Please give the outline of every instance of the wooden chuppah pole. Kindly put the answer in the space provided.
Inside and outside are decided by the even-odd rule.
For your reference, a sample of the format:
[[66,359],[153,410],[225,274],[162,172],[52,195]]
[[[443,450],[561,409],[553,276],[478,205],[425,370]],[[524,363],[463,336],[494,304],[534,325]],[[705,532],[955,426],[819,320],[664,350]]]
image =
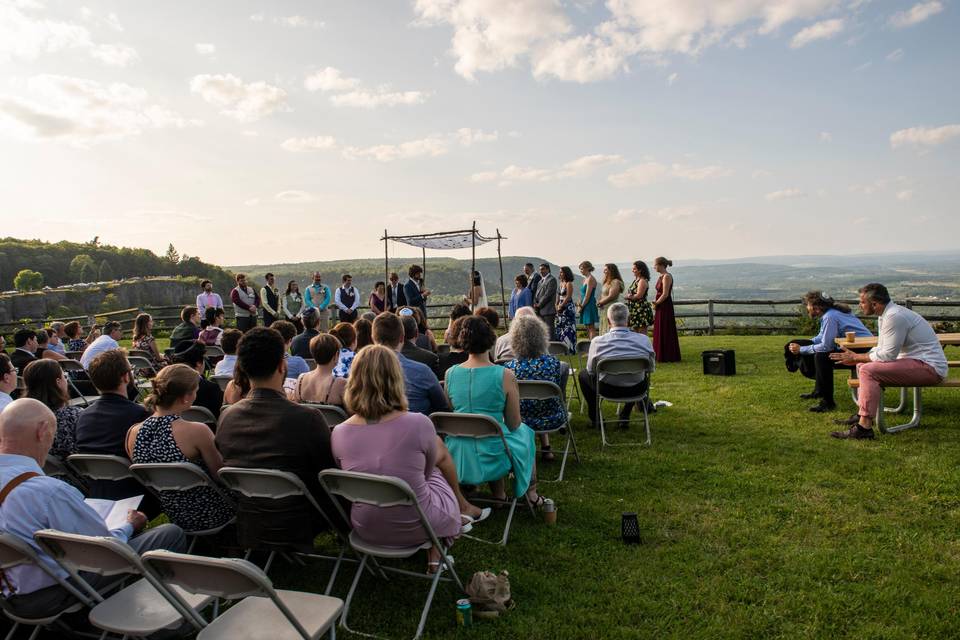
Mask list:
[[384,244],[385,266],[385,279],[384,281],[387,286],[389,286],[389,270],[388,247],[388,234],[386,228],[384,231]]
[[505,296],[503,272],[503,268],[501,248],[501,235],[498,228],[496,229],[497,235],[497,249],[499,268],[502,313],[502,317],[505,325],[508,323],[507,310],[507,302]]
[[425,251],[425,247],[422,247],[422,270],[423,268],[422,277],[422,281],[421,288],[425,288],[426,284],[425,276],[426,272],[426,264]]
[[476,233],[476,222],[474,221],[472,226],[471,235],[471,268],[469,276],[469,281],[468,292],[472,295],[474,283],[474,275],[476,271],[475,264]]

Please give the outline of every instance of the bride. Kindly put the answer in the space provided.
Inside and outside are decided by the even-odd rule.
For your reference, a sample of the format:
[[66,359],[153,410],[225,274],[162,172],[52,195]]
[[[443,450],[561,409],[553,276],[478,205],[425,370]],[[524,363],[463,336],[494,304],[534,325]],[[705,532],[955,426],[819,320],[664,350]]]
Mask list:
[[488,302],[483,277],[479,271],[474,271],[471,288],[467,295],[463,298],[464,302],[470,307],[471,311],[475,311],[476,309],[488,306]]

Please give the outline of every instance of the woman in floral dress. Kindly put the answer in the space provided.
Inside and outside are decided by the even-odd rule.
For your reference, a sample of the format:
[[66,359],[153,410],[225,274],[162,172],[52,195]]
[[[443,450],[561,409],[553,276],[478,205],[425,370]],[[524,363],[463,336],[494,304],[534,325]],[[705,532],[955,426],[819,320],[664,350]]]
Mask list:
[[565,266],[560,269],[559,277],[558,300],[556,307],[557,311],[555,323],[555,334],[558,341],[563,342],[566,346],[568,353],[574,353],[577,339],[576,324],[576,309],[573,297],[573,274],[569,267]]
[[654,323],[653,307],[647,299],[650,276],[649,268],[642,260],[638,260],[633,263],[632,270],[635,278],[624,297],[629,311],[629,325],[631,329],[639,333],[646,334],[648,327]]

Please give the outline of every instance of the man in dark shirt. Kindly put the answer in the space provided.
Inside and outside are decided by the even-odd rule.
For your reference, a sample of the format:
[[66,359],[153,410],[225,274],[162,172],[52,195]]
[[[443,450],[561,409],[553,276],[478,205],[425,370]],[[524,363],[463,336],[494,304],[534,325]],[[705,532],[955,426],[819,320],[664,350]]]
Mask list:
[[[340,528],[347,529],[319,484],[318,474],[321,470],[336,467],[331,450],[329,428],[319,411],[287,401],[283,388],[286,371],[284,340],[278,332],[270,328],[258,327],[247,331],[238,346],[238,364],[250,379],[251,390],[246,398],[224,410],[216,433],[216,444],[223,456],[225,467],[261,468],[292,472],[300,478],[331,520]],[[292,547],[310,550],[314,536],[328,526],[302,498],[291,497],[278,500],[241,498],[238,509],[238,536],[242,546]]]
[[320,321],[320,314],[314,308],[308,308],[303,311],[302,322],[304,327],[303,331],[292,340],[291,347],[291,354],[306,359],[312,358],[309,345],[312,338],[319,334],[317,327]]
[[170,348],[175,350],[180,343],[193,341],[198,338],[200,330],[199,326],[200,320],[199,312],[197,308],[192,306],[186,306],[181,313],[181,324],[174,328],[170,335]]
[[223,393],[218,384],[203,377],[203,373],[206,367],[205,356],[206,347],[200,341],[186,341],[180,343],[174,352],[172,360],[175,363],[182,363],[197,371],[199,379],[199,385],[194,405],[203,407],[209,410],[215,417],[219,417],[221,408],[223,404]]
[[415,319],[411,316],[405,316],[400,318],[403,326],[404,334],[404,342],[400,351],[403,356],[411,360],[424,364],[430,368],[434,375],[438,375],[439,367],[439,359],[438,355],[428,350],[416,346],[415,341],[419,334],[419,330]]
[[24,328],[17,330],[14,334],[14,343],[15,349],[10,356],[11,361],[14,367],[18,369],[21,376],[29,363],[37,359],[36,352],[38,347],[37,334],[34,330]]
[[409,280],[404,284],[404,295],[406,299],[407,306],[420,308],[424,318],[428,318],[427,311],[426,302],[431,293],[430,290],[423,289],[423,276],[424,272],[422,266],[415,264],[408,269]]

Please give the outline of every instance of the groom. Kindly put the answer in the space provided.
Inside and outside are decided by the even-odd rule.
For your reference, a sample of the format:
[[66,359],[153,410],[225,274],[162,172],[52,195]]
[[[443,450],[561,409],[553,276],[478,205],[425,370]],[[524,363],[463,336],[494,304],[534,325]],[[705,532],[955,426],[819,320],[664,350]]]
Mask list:
[[548,330],[551,342],[555,339],[555,334],[554,325],[556,314],[556,300],[558,288],[558,283],[556,279],[550,272],[550,266],[546,263],[539,264],[539,272],[541,279],[536,289],[533,306],[541,320],[547,325]]

